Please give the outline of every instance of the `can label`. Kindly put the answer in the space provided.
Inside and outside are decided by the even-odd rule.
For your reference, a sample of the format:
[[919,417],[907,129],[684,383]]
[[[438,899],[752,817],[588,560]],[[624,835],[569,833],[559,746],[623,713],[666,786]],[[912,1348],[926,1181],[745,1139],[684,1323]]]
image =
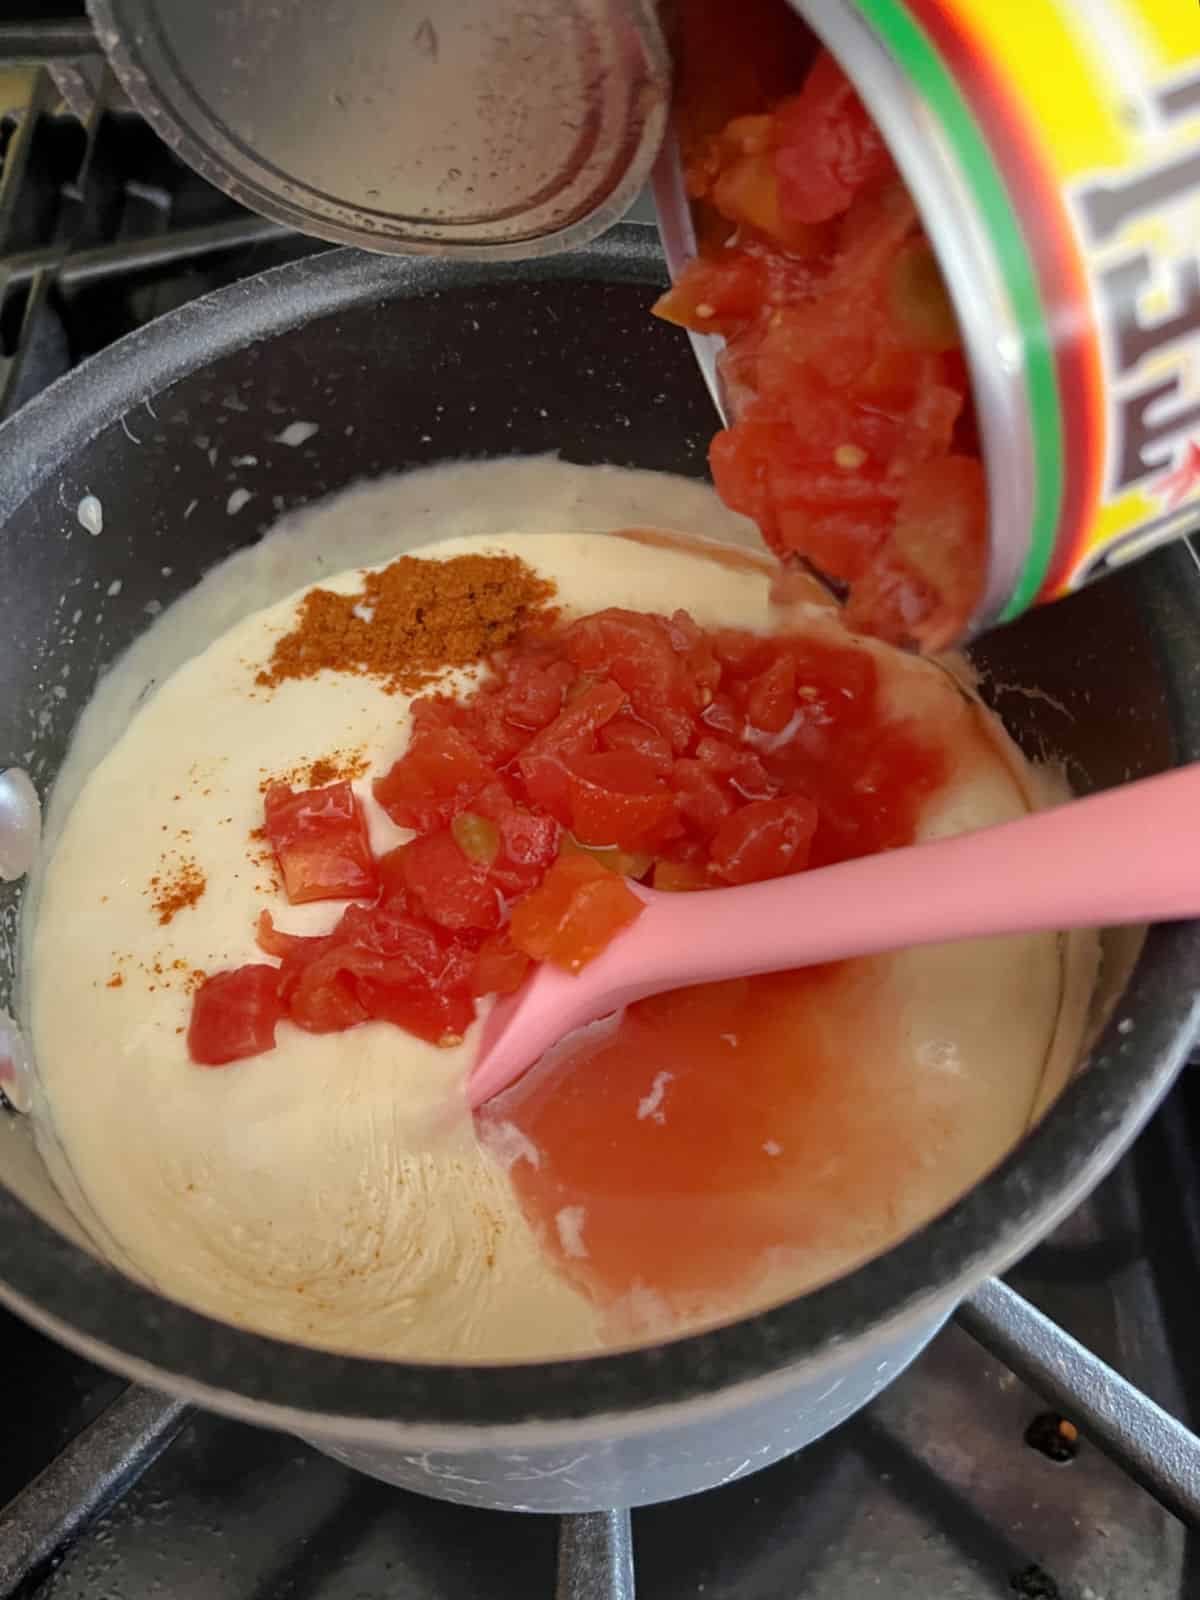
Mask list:
[[856,7],[915,84],[949,144],[989,234],[1021,331],[1036,474],[1032,536],[1023,572],[1002,616],[1005,621],[1200,525],[1200,7],[1193,0],[924,0],[854,0]]

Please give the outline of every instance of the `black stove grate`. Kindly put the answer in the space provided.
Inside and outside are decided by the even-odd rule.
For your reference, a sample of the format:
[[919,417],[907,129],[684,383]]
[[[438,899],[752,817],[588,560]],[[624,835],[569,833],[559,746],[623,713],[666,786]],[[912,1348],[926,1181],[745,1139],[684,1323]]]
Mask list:
[[[247,212],[180,162],[137,114],[122,108],[108,67],[98,67],[76,84],[78,113],[64,107],[60,73],[41,64],[30,71],[22,105],[6,112],[0,129],[0,416],[6,415],[75,364],[132,329],[209,290],[268,267],[329,247]],[[5,28],[0,25],[0,62],[4,59]]]

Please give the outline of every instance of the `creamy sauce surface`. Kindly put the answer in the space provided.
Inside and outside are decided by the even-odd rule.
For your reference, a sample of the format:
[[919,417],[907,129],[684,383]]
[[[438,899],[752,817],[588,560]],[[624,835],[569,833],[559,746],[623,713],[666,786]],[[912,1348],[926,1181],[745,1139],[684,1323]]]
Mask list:
[[[154,625],[101,685],[80,729],[47,813],[48,860],[32,895],[24,996],[39,1073],[38,1133],[64,1191],[107,1252],[167,1293],[229,1320],[294,1339],[366,1353],[449,1359],[507,1359],[569,1354],[670,1331],[680,1318],[649,1295],[636,1304],[603,1304],[569,1266],[586,1242],[585,1216],[566,1206],[552,1242],[526,1222],[509,1169],[537,1152],[478,1140],[459,1093],[476,1041],[441,1051],[381,1023],[317,1038],[283,1023],[275,1052],[219,1070],[197,1068],[188,1060],[185,1033],[195,975],[261,958],[252,931],[263,907],[289,932],[324,932],[341,905],[286,906],[254,830],[261,822],[261,786],[328,755],[354,753],[367,768],[358,782],[379,850],[405,837],[370,801],[370,779],[390,766],[407,739],[408,705],[368,679],[327,673],[268,692],[253,677],[294,617],[296,588],[313,583],[355,591],[361,567],[413,551],[438,560],[475,549],[512,551],[555,582],[568,610],[688,608],[701,624],[769,625],[766,576],[652,542],[596,537],[596,531],[646,524],[751,546],[755,534],[700,485],[655,474],[576,468],[550,459],[449,467],[367,486],[305,513],[217,570]],[[817,1281],[884,1246],[956,1195],[1020,1136],[1042,1085],[1060,1082],[1072,1062],[1091,976],[1074,943],[1048,934],[901,954],[873,967],[878,981],[854,986],[826,1023],[854,1049],[856,1076],[888,1084],[888,1106],[944,1106],[935,1159],[907,1176],[878,1208],[800,1259],[764,1261],[737,1304],[689,1304],[686,1322],[710,1321]],[[937,729],[953,756],[953,778],[924,816],[922,838],[1019,816],[1036,801],[1035,779],[995,726],[940,667],[878,651],[892,704]],[[152,885],[200,873],[205,892],[162,925]],[[819,607],[810,625],[831,625]]]

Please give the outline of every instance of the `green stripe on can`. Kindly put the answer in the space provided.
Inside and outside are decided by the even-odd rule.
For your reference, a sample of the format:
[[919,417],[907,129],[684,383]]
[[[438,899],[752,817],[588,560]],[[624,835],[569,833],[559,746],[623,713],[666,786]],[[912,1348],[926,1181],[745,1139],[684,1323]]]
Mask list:
[[1017,317],[1023,341],[1032,432],[1035,479],[1030,552],[1014,592],[999,619],[1009,621],[1034,605],[1054,552],[1062,501],[1063,441],[1059,391],[1053,351],[1031,258],[1004,184],[984,139],[955,81],[926,34],[900,0],[854,0],[858,8],[917,87],[944,130],[978,204]]

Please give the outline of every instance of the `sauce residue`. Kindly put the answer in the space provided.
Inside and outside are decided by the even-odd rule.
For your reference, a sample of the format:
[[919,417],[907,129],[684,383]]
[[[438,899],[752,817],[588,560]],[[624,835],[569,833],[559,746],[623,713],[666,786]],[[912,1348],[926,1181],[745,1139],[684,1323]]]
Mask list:
[[919,1050],[903,1037],[888,962],[871,960],[710,985],[653,998],[631,1007],[615,1027],[586,1036],[551,1068],[541,1067],[486,1112],[481,1130],[493,1149],[511,1152],[510,1174],[526,1215],[565,1273],[601,1305],[626,1316],[649,1303],[668,1316],[716,1316],[744,1300],[775,1266],[786,1267],[791,1293],[879,1250],[930,1213],[934,1171],[967,1117],[979,1115],[978,1090],[967,1075],[922,1067]]

